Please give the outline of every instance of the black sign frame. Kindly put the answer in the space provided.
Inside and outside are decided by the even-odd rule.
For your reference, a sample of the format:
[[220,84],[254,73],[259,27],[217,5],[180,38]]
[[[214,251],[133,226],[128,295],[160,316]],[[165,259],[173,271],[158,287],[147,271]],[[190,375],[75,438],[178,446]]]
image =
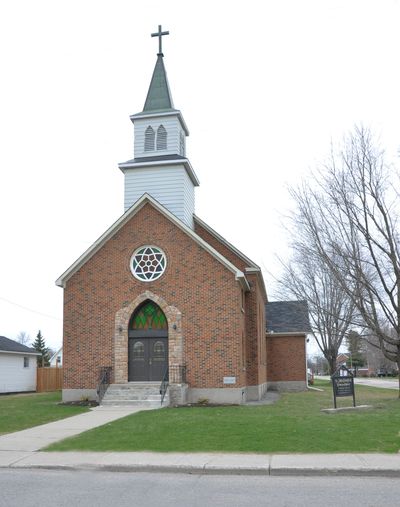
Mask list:
[[337,409],[337,403],[336,398],[338,397],[353,396],[353,407],[356,407],[355,398],[354,380],[354,376],[350,370],[345,366],[341,365],[334,373],[331,377],[333,390],[334,402],[334,408]]

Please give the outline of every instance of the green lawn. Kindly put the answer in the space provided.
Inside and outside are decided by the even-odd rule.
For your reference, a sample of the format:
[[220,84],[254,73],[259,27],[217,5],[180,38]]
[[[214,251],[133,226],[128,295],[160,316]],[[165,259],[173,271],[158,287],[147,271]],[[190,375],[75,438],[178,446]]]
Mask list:
[[[206,451],[278,453],[291,452],[307,453],[318,452],[397,452],[400,447],[400,402],[396,391],[356,386],[356,404],[371,404],[374,408],[355,412],[343,412],[332,414],[322,413],[319,409],[332,407],[332,391],[329,382],[319,381],[315,386],[325,388],[324,392],[311,391],[300,393],[283,395],[276,404],[267,406],[203,407],[170,408],[156,411],[143,411],[50,446],[45,450],[60,451],[78,450],[89,451],[134,451],[197,452]],[[351,398],[339,398],[338,407],[351,405]]]
[[0,396],[0,434],[13,432],[72,416],[89,410],[85,407],[59,405],[61,398],[61,392],[52,392],[50,393],[19,394],[15,395],[4,395]]

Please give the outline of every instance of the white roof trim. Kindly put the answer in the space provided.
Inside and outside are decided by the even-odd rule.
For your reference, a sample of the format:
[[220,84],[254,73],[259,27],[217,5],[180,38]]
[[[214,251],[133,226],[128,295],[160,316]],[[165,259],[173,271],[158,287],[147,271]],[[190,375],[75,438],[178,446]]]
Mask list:
[[268,299],[264,280],[262,274],[261,268],[230,243],[196,215],[194,215],[194,220],[229,249],[234,253],[240,257],[244,262],[248,263],[250,267],[245,267],[245,273],[260,273],[261,277],[263,291],[266,299]]
[[[220,235],[201,219],[194,214],[194,220],[201,226],[205,229],[212,235],[214,236],[229,249],[238,256],[251,267],[255,271],[262,271],[257,264],[256,264],[230,243],[224,238]],[[245,270],[250,272],[249,267]]]
[[279,332],[267,331],[265,336],[305,336],[310,333],[306,332]]
[[56,285],[65,288],[67,280],[86,263],[108,240],[113,235],[135,215],[146,203],[150,203],[161,213],[198,244],[202,247],[223,265],[235,275],[235,279],[239,281],[243,287],[249,290],[249,286],[244,273],[235,266],[185,224],[153,198],[150,194],[145,193],[101,236],[56,280]]
[[0,353],[9,354],[14,354],[26,356],[29,355],[37,356],[41,356],[43,354],[36,352],[29,352],[13,351],[9,351],[0,349]]
[[127,169],[133,169],[141,167],[152,167],[156,166],[181,165],[183,164],[194,186],[199,186],[200,182],[190,163],[188,159],[179,159],[151,161],[146,162],[146,161],[135,162],[131,161],[127,162],[119,163],[118,166],[123,173]]

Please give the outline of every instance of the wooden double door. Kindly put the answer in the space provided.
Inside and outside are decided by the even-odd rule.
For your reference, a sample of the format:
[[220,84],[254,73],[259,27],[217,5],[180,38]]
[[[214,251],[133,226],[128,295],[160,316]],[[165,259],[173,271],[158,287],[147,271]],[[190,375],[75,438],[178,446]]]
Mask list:
[[168,367],[168,338],[166,333],[146,331],[139,333],[138,331],[134,332],[130,331],[129,336],[128,361],[128,381],[161,381]]

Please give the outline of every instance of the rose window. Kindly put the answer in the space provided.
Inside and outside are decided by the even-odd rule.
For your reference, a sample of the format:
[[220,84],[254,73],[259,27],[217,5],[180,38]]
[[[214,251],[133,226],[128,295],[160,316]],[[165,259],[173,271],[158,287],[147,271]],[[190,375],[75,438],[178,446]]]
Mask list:
[[157,279],[164,273],[166,266],[166,257],[163,251],[157,247],[153,246],[144,246],[146,247],[141,247],[134,252],[131,262],[131,269],[134,276],[141,281],[152,281]]

